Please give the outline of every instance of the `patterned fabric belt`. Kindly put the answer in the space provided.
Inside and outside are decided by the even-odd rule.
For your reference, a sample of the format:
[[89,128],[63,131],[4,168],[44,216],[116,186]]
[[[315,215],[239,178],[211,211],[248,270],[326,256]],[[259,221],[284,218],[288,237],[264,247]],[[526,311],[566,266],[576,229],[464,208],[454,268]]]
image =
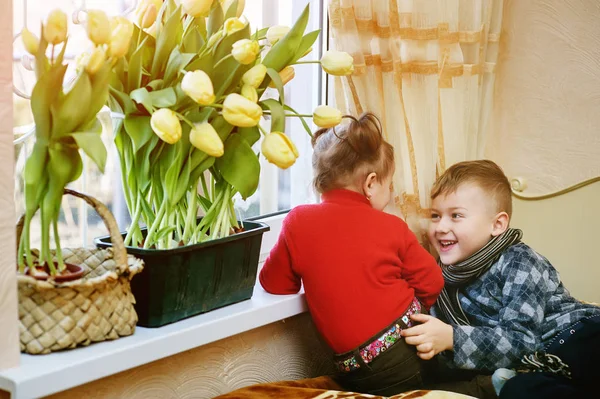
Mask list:
[[358,354],[366,364],[371,362],[378,356],[383,353],[401,339],[400,332],[404,329],[412,327],[413,323],[409,315],[421,313],[421,304],[415,297],[406,312],[387,329],[371,341],[361,346],[356,350],[351,351],[344,354],[336,355],[334,361],[338,369],[342,372],[350,372],[362,367],[357,358]]

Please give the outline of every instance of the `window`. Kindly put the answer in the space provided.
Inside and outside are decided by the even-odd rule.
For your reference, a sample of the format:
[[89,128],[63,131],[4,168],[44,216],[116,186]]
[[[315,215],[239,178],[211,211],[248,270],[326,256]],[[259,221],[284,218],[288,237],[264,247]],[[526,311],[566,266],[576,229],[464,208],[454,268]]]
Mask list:
[[[294,166],[284,171],[270,164],[261,157],[261,177],[259,190],[246,201],[239,201],[238,206],[242,219],[286,210],[296,205],[316,201],[311,185],[312,177],[310,138],[297,117],[287,121],[286,131],[298,148],[300,155]],[[121,229],[126,229],[130,221],[122,192],[119,163],[112,139],[112,128],[109,113],[103,115],[103,138],[109,152],[105,173],[101,174],[94,164],[84,157],[84,170],[81,177],[69,187],[90,194],[106,204],[115,216]],[[25,26],[39,36],[39,23],[52,9],[60,8],[69,15],[76,14],[77,9],[102,9],[110,15],[121,14],[134,8],[136,0],[14,0],[14,25],[15,35]],[[325,9],[323,0],[286,1],[270,0],[246,0],[245,15],[252,27],[279,25],[291,25],[301,13],[306,4],[310,2],[311,14],[307,32],[321,28]],[[99,216],[82,201],[64,196],[61,215],[61,244],[66,247],[71,246],[92,245],[94,237],[107,234]],[[314,108],[321,103],[322,83],[322,72],[316,63],[295,66],[296,76],[285,88],[286,103],[302,114],[311,114]],[[18,215],[23,213],[23,185],[21,176],[25,160],[33,145],[32,131],[34,127],[28,100],[15,94],[14,100],[15,160],[16,164],[15,193]],[[20,40],[15,40],[13,56],[13,80],[16,91],[26,95],[30,93],[35,83],[35,74],[26,68],[27,58]],[[84,27],[69,21],[69,42],[65,58],[73,64],[76,54],[90,47]],[[323,38],[321,37],[306,60],[316,60],[320,58],[323,46]],[[32,245],[39,243],[39,230],[32,232]],[[260,141],[254,149],[260,152]],[[314,128],[311,120],[307,119],[310,127]]]

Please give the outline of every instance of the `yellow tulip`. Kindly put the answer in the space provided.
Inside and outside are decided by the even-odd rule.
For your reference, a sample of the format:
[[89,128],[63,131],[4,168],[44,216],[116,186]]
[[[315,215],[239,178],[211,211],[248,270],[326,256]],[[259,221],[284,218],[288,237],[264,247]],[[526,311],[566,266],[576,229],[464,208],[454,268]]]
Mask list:
[[152,4],[148,6],[148,7],[142,18],[140,28],[145,29],[149,28],[153,25],[156,20],[158,13],[158,9],[157,11],[156,7]]
[[211,156],[216,157],[221,157],[224,153],[224,144],[213,126],[207,122],[195,124],[190,133],[190,142],[193,146]]
[[242,87],[241,91],[241,95],[246,98],[255,103],[258,101],[258,94],[256,89],[252,86],[245,84]]
[[213,0],[182,0],[181,3],[183,11],[187,14],[195,18],[208,16],[211,6]]
[[323,56],[320,61],[323,69],[326,73],[336,76],[344,76],[349,75],[353,72],[354,68],[353,63],[353,59],[351,55],[345,52],[335,51],[327,51]]
[[181,85],[182,90],[197,103],[201,105],[208,105],[214,103],[215,99],[213,84],[209,76],[203,70],[196,70],[192,72],[187,72],[182,80]]
[[33,55],[37,53],[39,46],[39,40],[36,35],[35,35],[30,31],[26,28],[23,28],[21,32],[21,38],[23,42],[25,48],[27,52]]
[[43,35],[45,40],[49,43],[55,45],[64,42],[67,36],[67,16],[63,11],[56,9],[51,12],[48,17],[46,23],[43,27]]
[[[279,72],[280,77],[284,86],[286,84],[295,77],[295,71],[293,67],[291,66],[286,66],[284,69]],[[274,88],[276,87],[272,80],[269,84],[269,87]]]
[[233,18],[228,18],[224,23],[224,30],[226,35],[230,35],[233,33],[242,29],[246,26],[246,23],[240,19],[236,17],[231,17]]
[[[157,13],[161,9],[163,2],[162,0],[140,0],[136,8],[135,13],[135,19],[138,25],[144,29],[150,27],[154,21],[154,20],[150,23],[144,27],[144,19],[150,8],[155,8]],[[152,11],[149,12],[152,13]]]
[[148,28],[143,30],[147,33],[147,34],[155,38],[156,38],[156,35],[158,27],[159,22],[158,20],[154,20],[156,21]]
[[239,94],[233,93],[227,96],[223,104],[223,109],[222,114],[225,120],[233,126],[244,127],[252,127],[258,124],[262,115],[262,110],[260,106]]
[[126,55],[129,50],[131,38],[133,33],[133,25],[130,21],[123,17],[118,16],[112,18],[110,22],[111,28],[111,37],[109,45],[110,55],[114,58],[118,58]]
[[101,67],[106,59],[105,51],[100,47],[96,47],[92,53],[89,57],[85,66],[85,71],[90,75],[95,75]]
[[266,75],[267,69],[265,65],[261,64],[257,64],[247,71],[246,71],[242,77],[243,84],[253,86],[251,87],[257,88],[261,85]]
[[[245,0],[238,0],[238,5],[236,11],[236,17],[240,17],[243,13],[245,6]],[[229,9],[233,2],[233,0],[220,0],[221,5],[223,9],[223,12],[226,13]]]
[[234,58],[241,64],[246,65],[254,62],[256,58],[260,51],[260,47],[257,41],[255,41],[248,39],[242,39],[237,41],[232,45],[232,49],[231,53]]
[[87,14],[87,30],[88,36],[93,43],[98,46],[100,45],[109,43],[111,35],[110,24],[109,20],[105,12],[100,10],[89,10]]
[[313,113],[313,121],[318,127],[323,128],[329,128],[337,125],[341,122],[342,118],[342,114],[338,109],[325,105],[321,105],[316,108]]
[[284,133],[275,131],[267,135],[264,139],[261,146],[261,152],[269,162],[283,169],[287,169],[294,164],[299,155],[298,151],[294,143]]
[[277,25],[271,27],[267,30],[266,37],[270,44],[273,45],[283,37],[290,31],[290,27],[282,25]]
[[151,117],[151,128],[160,139],[169,144],[173,144],[179,141],[182,135],[182,130],[180,122],[174,111],[166,108],[161,108],[153,113]]

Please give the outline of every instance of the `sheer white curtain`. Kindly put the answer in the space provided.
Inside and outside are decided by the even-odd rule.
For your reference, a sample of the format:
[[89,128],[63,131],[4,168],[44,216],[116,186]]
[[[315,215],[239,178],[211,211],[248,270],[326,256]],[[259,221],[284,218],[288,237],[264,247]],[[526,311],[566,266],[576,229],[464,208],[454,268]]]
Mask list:
[[396,148],[395,201],[392,211],[403,217],[422,242],[426,243],[424,232],[429,214],[429,193],[437,175],[454,162],[483,157],[485,139],[489,130],[494,80],[501,24],[503,0],[329,0],[330,32],[330,48],[348,52],[354,57],[355,71],[351,76],[334,78],[335,104],[346,113],[357,114],[366,111],[374,112],[381,118],[387,140]]

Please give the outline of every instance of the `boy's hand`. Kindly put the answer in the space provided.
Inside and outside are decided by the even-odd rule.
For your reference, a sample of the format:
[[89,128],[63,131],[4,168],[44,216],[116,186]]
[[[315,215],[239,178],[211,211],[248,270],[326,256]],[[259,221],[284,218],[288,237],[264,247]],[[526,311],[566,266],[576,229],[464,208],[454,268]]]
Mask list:
[[411,319],[422,324],[401,331],[401,335],[405,337],[405,341],[409,344],[416,346],[418,356],[425,360],[431,359],[440,352],[453,349],[453,330],[451,326],[432,316],[421,314],[413,314]]

